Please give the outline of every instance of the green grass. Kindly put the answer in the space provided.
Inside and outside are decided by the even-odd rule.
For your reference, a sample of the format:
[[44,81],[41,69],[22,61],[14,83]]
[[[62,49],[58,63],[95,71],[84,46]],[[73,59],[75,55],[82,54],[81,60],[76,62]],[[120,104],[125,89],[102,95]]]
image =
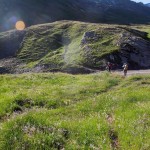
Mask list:
[[150,26],[148,25],[138,25],[140,26],[135,26],[135,29],[137,29],[148,33],[148,37],[150,40]]
[[[31,27],[32,28],[27,29],[27,33],[24,38],[24,41],[20,49],[17,54],[17,58],[21,59],[25,63],[24,68],[31,69],[38,65],[50,66],[51,70],[57,69],[61,72],[61,68],[65,68],[65,66],[70,65],[76,66],[80,65],[89,66],[89,62],[93,62],[91,64],[92,68],[99,66],[95,64],[100,64],[101,60],[105,56],[120,49],[115,44],[118,39],[118,32],[116,35],[115,30],[116,32],[115,26],[84,23],[82,22],[63,21],[59,22],[55,22],[51,24],[40,25]],[[87,39],[87,43],[83,46],[81,43],[83,38],[84,32],[94,31],[100,37],[96,40],[91,38]],[[110,28],[114,28],[114,32],[110,32],[108,28]],[[89,55],[87,57],[87,46],[90,51]]]
[[12,75],[0,75],[0,114],[1,118],[0,123],[0,149],[11,150],[28,149],[33,150],[54,149],[62,149],[64,148],[68,150],[85,149],[102,149],[106,150],[113,149],[120,149],[124,150],[128,149],[139,150],[146,150],[150,149],[150,109],[149,111],[150,103],[150,97],[149,93],[150,89],[150,75],[137,76],[133,76],[125,79],[114,74],[102,73],[87,75],[75,75],[77,76],[66,74],[58,73],[56,74],[34,74]]

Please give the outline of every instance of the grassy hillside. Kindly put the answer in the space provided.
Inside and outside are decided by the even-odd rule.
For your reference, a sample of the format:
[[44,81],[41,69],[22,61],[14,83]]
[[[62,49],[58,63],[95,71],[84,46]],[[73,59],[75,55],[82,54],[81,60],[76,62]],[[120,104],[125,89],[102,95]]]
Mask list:
[[[33,26],[23,31],[12,31],[0,33],[0,58],[4,58],[4,60],[0,61],[0,67],[4,70],[10,70],[11,73],[18,72],[20,73],[25,72],[40,72],[59,71],[73,73],[87,73],[92,72],[98,69],[104,69],[107,61],[114,63],[120,67],[121,67],[124,62],[129,62],[131,69],[138,68],[150,68],[150,61],[148,61],[150,53],[149,52],[150,43],[149,39],[150,27],[148,26],[121,26],[117,25],[97,24],[88,23],[72,21],[59,21],[52,23]],[[14,57],[16,59],[11,60],[10,57]]]
[[[55,23],[39,25],[28,28],[22,32],[11,31],[13,32],[5,32],[0,34],[0,45],[1,43],[0,52],[0,58],[6,58],[14,55],[19,62],[14,65],[7,67],[12,69],[10,70],[15,70],[16,66],[20,72],[41,70],[44,71],[57,71],[78,72],[82,72],[82,70],[86,72],[84,67],[91,68],[99,68],[101,64],[102,68],[105,63],[105,59],[103,58],[112,53],[119,50],[119,46],[115,46],[119,37],[118,29],[114,26],[108,25],[103,25],[79,22],[69,21],[60,21]],[[11,49],[7,46],[7,45],[11,45]],[[14,40],[18,41],[16,44]],[[122,33],[124,31],[120,29]],[[111,28],[113,28],[111,32]]]
[[150,97],[149,93],[150,89],[150,76],[133,76],[125,79],[117,75],[105,73],[101,74],[81,75],[74,76],[66,74],[59,73],[55,74],[34,74],[12,75],[1,75],[0,78],[0,135],[0,150],[13,150],[28,149],[32,150],[55,149],[64,149],[68,150],[85,149],[102,149],[106,150],[113,149],[120,149],[125,150],[129,149],[138,150],[146,150],[150,149]]
[[[50,66],[46,69],[57,70],[64,70],[69,67],[75,67],[77,68],[81,66],[91,67],[91,68],[100,66],[101,61],[102,57],[113,52],[118,50],[120,48],[115,45],[115,41],[117,41],[118,37],[115,33],[117,32],[114,28],[114,32],[110,32],[109,29],[110,26],[99,25],[93,24],[89,24],[78,22],[67,22],[57,22],[53,24],[47,25],[35,26],[32,28],[30,28],[25,38],[25,41],[19,52],[17,56],[18,57],[28,63],[29,67],[34,67],[39,64],[42,66]],[[91,37],[84,37],[86,32],[93,32]],[[86,40],[84,44],[82,44],[83,40]],[[93,39],[96,37],[97,35],[97,39]],[[108,26],[108,31],[107,29]]]

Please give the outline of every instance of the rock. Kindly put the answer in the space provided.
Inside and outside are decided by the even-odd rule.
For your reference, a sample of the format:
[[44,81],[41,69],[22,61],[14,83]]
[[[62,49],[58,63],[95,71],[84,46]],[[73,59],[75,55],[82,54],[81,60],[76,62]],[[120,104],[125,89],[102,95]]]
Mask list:
[[120,46],[120,51],[115,55],[118,55],[120,57],[121,61],[120,63],[128,62],[131,69],[141,68],[142,69],[150,68],[150,41],[142,38],[143,37],[136,36],[132,34],[124,34],[122,37],[122,34],[119,40]]
[[87,31],[89,32],[85,32],[81,41],[81,45],[84,45],[88,43],[88,41],[89,41],[93,40],[91,41],[96,42],[101,38],[103,38],[101,36],[96,33],[96,31]]
[[4,74],[9,73],[9,69],[8,69],[4,67],[0,66],[0,74]]

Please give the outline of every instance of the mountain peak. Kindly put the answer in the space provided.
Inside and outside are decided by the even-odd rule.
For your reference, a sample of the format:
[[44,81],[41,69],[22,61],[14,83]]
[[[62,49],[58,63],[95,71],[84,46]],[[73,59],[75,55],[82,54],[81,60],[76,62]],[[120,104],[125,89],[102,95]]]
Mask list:
[[6,30],[13,29],[15,26],[16,21],[21,20],[23,20],[26,24],[26,26],[29,26],[43,23],[47,23],[59,20],[70,20],[90,22],[99,23],[123,24],[128,24],[132,23],[139,24],[149,23],[150,21],[150,8],[147,7],[134,2],[129,0],[75,0],[77,1],[71,0],[35,0],[26,0],[22,1],[18,0],[1,0],[0,3],[0,31],[4,31]]

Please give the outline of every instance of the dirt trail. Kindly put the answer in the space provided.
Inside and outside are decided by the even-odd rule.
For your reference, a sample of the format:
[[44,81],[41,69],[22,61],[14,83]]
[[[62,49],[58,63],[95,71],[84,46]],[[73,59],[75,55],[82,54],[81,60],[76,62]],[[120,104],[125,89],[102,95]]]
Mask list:
[[[146,70],[129,70],[127,74],[127,76],[135,75],[142,74],[150,74],[150,69]],[[112,71],[115,73],[121,75],[123,75],[123,71]]]

